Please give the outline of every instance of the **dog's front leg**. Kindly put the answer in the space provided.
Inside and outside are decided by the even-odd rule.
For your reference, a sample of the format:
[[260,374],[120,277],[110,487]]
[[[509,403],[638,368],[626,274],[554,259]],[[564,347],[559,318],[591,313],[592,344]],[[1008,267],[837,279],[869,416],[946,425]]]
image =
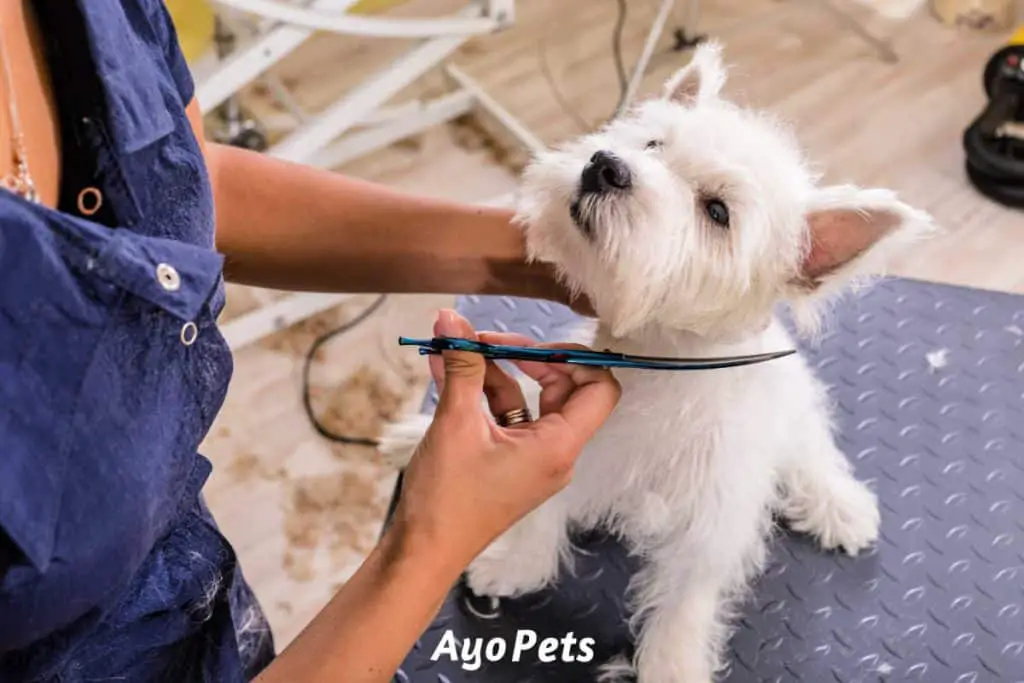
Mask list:
[[665,590],[664,603],[651,610],[642,629],[636,653],[635,662],[638,683],[711,683],[717,662],[717,644],[722,638],[723,631],[719,616],[719,603],[723,595],[722,581],[710,575],[691,582],[684,588],[672,586],[669,578],[656,569],[649,578],[652,591]]
[[728,620],[732,605],[764,561],[767,503],[761,491],[750,490],[744,499],[734,497],[704,504],[698,520],[681,528],[648,555],[648,563],[631,584],[634,612],[640,634],[634,662],[639,683],[711,683],[719,665],[728,634]]
[[815,419],[807,419],[797,444],[781,468],[780,474],[781,494],[781,512],[795,531],[812,534],[825,549],[843,548],[849,555],[855,555],[873,544],[879,533],[880,518],[876,496],[866,485],[855,478],[850,464],[835,444],[829,427],[828,416],[822,413]]
[[537,591],[557,579],[561,558],[569,559],[569,544],[567,532],[567,519],[564,493],[560,493],[533,511],[496,540],[471,563],[466,574],[467,585],[478,596],[509,597]]

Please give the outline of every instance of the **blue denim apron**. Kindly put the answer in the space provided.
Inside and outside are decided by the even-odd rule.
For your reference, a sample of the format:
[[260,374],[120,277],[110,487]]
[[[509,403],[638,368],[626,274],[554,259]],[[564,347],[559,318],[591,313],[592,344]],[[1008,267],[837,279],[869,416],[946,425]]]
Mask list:
[[59,211],[31,204],[0,189],[0,681],[175,681],[233,682],[251,679],[273,656],[273,642],[264,616],[240,573],[234,553],[205,508],[200,493],[212,465],[196,451],[221,406],[232,371],[231,354],[215,323],[224,302],[221,256],[214,251],[213,203],[206,168],[185,112],[194,88],[162,0],[36,0],[60,113],[64,169]]

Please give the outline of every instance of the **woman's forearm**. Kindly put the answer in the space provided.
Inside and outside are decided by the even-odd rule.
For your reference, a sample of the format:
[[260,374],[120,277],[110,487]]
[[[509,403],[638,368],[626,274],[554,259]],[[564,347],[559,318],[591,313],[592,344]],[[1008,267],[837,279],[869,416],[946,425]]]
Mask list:
[[348,580],[331,601],[306,628],[257,679],[255,683],[335,683],[388,683],[406,655],[437,613],[451,587],[460,575],[462,566],[451,563],[440,551],[432,552],[427,545],[413,549],[393,527],[352,578]]
[[214,183],[217,212],[217,247],[226,257],[226,276],[236,282],[278,289],[359,292],[503,294],[562,300],[566,297],[547,266],[526,264],[522,232],[510,223],[511,211],[407,195],[378,185],[230,147],[207,144],[207,154]]

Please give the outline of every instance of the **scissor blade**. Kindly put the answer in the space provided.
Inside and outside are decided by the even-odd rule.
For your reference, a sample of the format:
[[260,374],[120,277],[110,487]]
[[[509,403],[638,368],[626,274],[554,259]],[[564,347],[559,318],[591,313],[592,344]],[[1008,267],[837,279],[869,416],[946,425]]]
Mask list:
[[[745,366],[770,361],[794,354],[796,350],[789,350],[729,357],[689,359],[673,359],[669,361],[653,361],[637,357],[630,357],[620,354],[596,355],[574,355],[576,351],[568,352],[546,349],[554,353],[543,355],[511,349],[483,350],[478,352],[485,357],[496,360],[514,360],[551,363],[564,363],[595,367],[609,367],[629,369],[671,370],[678,371],[714,369]],[[418,352],[422,355],[439,355],[443,351],[429,347],[421,347]]]
[[660,370],[672,370],[679,371],[712,369],[747,366],[777,359],[793,354],[796,350],[786,350],[777,352],[731,357],[688,359],[672,362],[656,362],[640,360],[633,358],[611,358],[603,360],[590,358],[570,359],[561,362],[581,365],[607,367]]

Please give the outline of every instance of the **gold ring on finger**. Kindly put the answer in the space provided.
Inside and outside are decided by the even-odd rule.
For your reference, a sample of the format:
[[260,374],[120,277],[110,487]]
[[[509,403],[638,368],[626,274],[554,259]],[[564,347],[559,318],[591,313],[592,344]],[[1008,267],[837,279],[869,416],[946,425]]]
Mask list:
[[502,427],[508,427],[524,423],[532,422],[532,417],[528,408],[524,407],[522,408],[514,409],[506,412],[496,417],[497,424]]

